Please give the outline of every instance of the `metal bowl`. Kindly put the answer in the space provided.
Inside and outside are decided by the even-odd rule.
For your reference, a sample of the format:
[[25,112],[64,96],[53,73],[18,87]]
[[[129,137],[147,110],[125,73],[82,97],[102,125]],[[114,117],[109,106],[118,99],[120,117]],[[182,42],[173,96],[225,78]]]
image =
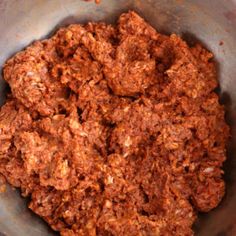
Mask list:
[[[139,13],[159,31],[168,34],[173,32],[180,35],[191,44],[199,41],[214,53],[218,66],[218,72],[220,83],[219,93],[221,98],[221,102],[226,105],[227,112],[226,119],[231,128],[232,137],[228,149],[228,159],[225,164],[225,178],[227,186],[227,192],[221,204],[214,210],[206,214],[201,214],[194,227],[197,236],[217,236],[236,235],[236,158],[233,158],[236,154],[236,73],[236,43],[236,0],[139,0],[102,0],[101,4],[97,5],[92,2],[85,2],[81,0],[0,0],[0,65],[2,66],[5,60],[18,51],[22,49],[34,40],[45,38],[54,32],[58,27],[74,23],[84,23],[88,21],[105,21],[110,23],[114,22],[121,13],[131,9],[135,10]],[[8,186],[6,192],[0,194],[0,235],[15,236],[41,236],[55,235],[42,220],[27,209],[27,200],[22,198],[17,190],[15,190]],[[4,103],[6,91],[6,85],[0,77],[0,104]]]

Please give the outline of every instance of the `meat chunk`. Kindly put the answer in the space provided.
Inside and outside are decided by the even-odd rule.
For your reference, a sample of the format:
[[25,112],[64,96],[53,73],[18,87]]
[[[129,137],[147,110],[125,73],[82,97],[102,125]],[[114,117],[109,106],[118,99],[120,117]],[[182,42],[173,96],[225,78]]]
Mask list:
[[0,114],[0,158],[4,158],[11,146],[12,140],[15,134],[16,133],[21,131],[30,129],[32,124],[32,118],[29,112],[22,105],[18,103],[14,100],[9,100],[1,107]]
[[37,111],[42,115],[45,116],[53,114],[58,111],[60,106],[66,106],[68,93],[66,88],[62,84],[57,81],[53,80],[50,76],[49,72],[50,68],[50,62],[47,61],[48,56],[53,62],[55,55],[54,49],[52,46],[53,42],[46,42],[36,42],[25,50],[19,53],[5,64],[3,72],[4,78],[10,85],[13,96],[15,97],[28,108]]

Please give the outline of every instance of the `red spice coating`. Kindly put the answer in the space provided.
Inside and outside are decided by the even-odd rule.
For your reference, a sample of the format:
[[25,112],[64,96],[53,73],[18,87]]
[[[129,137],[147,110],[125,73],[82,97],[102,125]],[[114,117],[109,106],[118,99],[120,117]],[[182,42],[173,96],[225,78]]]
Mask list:
[[11,185],[21,188],[23,196],[30,196],[31,201],[28,207],[44,219],[54,230],[59,231],[63,236],[82,235],[125,235],[129,236],[146,235],[180,236],[193,234],[191,227],[198,211],[207,212],[218,205],[224,194],[225,183],[222,179],[222,164],[226,158],[225,147],[229,133],[229,129],[224,120],[224,109],[220,104],[214,90],[217,86],[216,69],[212,60],[213,55],[200,45],[191,48],[179,37],[175,35],[167,36],[160,34],[133,11],[121,15],[117,25],[113,26],[102,23],[89,23],[83,26],[76,24],[59,30],[52,38],[36,42],[6,62],[4,69],[4,78],[10,85],[12,94],[0,111],[0,171]]

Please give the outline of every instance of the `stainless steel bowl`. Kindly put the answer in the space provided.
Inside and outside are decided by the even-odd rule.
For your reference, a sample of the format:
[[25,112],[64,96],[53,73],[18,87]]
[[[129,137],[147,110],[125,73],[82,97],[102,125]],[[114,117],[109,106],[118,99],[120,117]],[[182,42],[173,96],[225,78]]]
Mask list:
[[[226,105],[227,113],[227,121],[231,127],[232,137],[228,149],[228,159],[225,164],[225,178],[227,185],[227,192],[225,197],[219,207],[209,213],[200,215],[200,219],[195,226],[196,235],[201,236],[217,236],[236,235],[236,122],[236,43],[236,0],[102,0],[101,4],[97,5],[92,2],[85,2],[81,0],[0,0],[0,67],[4,61],[16,52],[22,49],[34,40],[45,38],[61,26],[76,22],[83,23],[89,21],[101,21],[114,22],[121,13],[131,9],[135,10],[138,12],[160,32],[169,33],[175,32],[180,35],[191,44],[198,41],[202,43],[215,54],[215,59],[218,63],[218,71],[220,82],[220,91],[221,101]],[[6,192],[0,194],[0,235],[15,236],[38,236],[55,235],[44,222],[27,209],[27,200],[21,198],[19,192],[8,186]],[[0,104],[4,103],[6,85],[0,77]]]

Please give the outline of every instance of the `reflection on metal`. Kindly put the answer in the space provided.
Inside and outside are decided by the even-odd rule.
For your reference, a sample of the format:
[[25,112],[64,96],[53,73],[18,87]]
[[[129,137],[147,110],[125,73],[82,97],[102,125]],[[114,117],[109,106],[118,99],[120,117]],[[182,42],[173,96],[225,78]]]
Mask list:
[[[215,60],[217,61],[220,83],[220,93],[222,102],[226,104],[227,112],[227,120],[231,126],[232,138],[230,142],[228,154],[228,159],[225,165],[227,189],[227,193],[221,205],[215,210],[207,214],[201,215],[200,219],[195,226],[196,236],[234,235],[233,230],[236,221],[236,160],[234,157],[236,153],[236,106],[236,65],[235,61],[236,49],[235,45],[236,37],[236,0],[214,0],[214,1],[206,0],[103,0],[97,5],[93,1],[87,2],[80,0],[69,0],[65,1],[61,0],[0,0],[0,67],[6,59],[16,52],[20,50],[34,40],[44,38],[54,32],[58,27],[78,22],[83,23],[89,21],[101,21],[114,22],[121,13],[131,9],[136,10],[154,26],[158,30],[162,32],[169,33],[174,32],[180,35],[190,43],[201,42],[215,54]],[[46,225],[44,222],[28,210],[26,206],[27,200],[21,198],[19,192],[8,187],[6,192],[0,194],[0,235],[15,236],[43,236],[56,235]],[[5,85],[0,77],[0,104],[4,103],[5,93]]]

